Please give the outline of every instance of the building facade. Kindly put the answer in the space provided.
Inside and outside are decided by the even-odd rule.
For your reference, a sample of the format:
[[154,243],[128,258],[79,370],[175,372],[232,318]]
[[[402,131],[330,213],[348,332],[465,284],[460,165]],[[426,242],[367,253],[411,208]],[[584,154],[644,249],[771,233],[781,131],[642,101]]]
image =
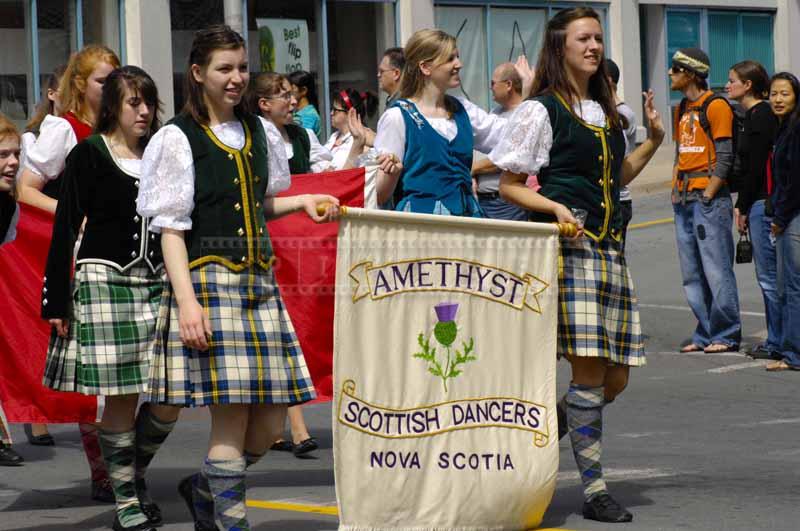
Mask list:
[[711,86],[718,90],[725,84],[729,66],[743,59],[759,59],[771,73],[785,69],[800,74],[800,0],[618,0],[587,2],[527,0],[0,0],[0,110],[21,125],[30,116],[50,73],[85,43],[103,43],[116,51],[124,63],[140,65],[157,80],[167,118],[182,106],[182,85],[193,32],[210,24],[224,22],[246,34],[252,71],[271,67],[279,71],[301,68],[312,71],[318,84],[320,116],[329,128],[330,95],[346,87],[378,93],[376,73],[383,49],[401,44],[417,29],[436,26],[457,36],[464,65],[462,94],[487,108],[490,104],[489,82],[493,66],[525,52],[532,61],[538,53],[546,22],[558,9],[578,5],[590,5],[600,13],[607,36],[606,53],[621,66],[620,92],[641,116],[640,92],[653,87],[661,113],[667,113],[680,97],[669,91],[667,71],[671,54],[679,47],[699,46],[708,52],[712,63]]

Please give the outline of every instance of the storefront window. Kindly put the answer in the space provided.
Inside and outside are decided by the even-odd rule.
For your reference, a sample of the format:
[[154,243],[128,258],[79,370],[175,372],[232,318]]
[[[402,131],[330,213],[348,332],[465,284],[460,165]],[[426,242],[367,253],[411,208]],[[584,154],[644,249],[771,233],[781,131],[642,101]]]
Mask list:
[[82,0],[83,16],[83,44],[102,44],[107,46],[120,56],[121,50],[121,34],[119,16],[119,0]]
[[30,103],[33,100],[30,85],[29,53],[29,44],[25,22],[25,7],[23,1],[0,1],[0,111],[19,126],[23,125],[27,117]]
[[187,62],[195,32],[210,25],[224,23],[224,17],[223,0],[170,0],[170,5],[173,71],[174,107],[176,113],[182,109],[184,102],[183,83],[187,66]]

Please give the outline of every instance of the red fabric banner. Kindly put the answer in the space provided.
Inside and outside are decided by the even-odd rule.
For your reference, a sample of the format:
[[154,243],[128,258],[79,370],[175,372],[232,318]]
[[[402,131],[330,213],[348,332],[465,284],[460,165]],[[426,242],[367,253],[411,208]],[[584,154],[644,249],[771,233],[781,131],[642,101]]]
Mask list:
[[[5,317],[0,323],[0,400],[10,422],[58,423],[91,422],[96,418],[96,397],[50,390],[41,385],[51,328],[40,316],[40,295],[43,282],[43,273],[52,233],[53,216],[47,212],[21,204],[21,209],[16,241],[0,247],[0,301],[4,301]],[[334,290],[338,223],[316,224],[303,213],[297,213],[269,223],[269,231],[277,258],[274,268],[282,296],[298,335],[320,400],[332,399],[332,373]],[[318,174],[293,175],[291,188],[281,195],[324,193],[338,197],[342,205],[364,207],[364,168]]]
[[[296,213],[268,223],[268,229],[277,259],[274,268],[281,294],[296,330],[307,363],[320,400],[332,400],[334,290],[335,282],[338,223],[316,224],[303,213]],[[293,175],[291,189],[280,195],[315,194],[328,194],[337,197],[342,205],[363,208],[365,172],[363,168],[351,170],[313,174]]]
[[0,247],[0,299],[4,305],[4,317],[0,323],[0,398],[9,422],[58,423],[93,422],[96,416],[97,398],[79,394],[53,391],[41,385],[50,333],[50,325],[40,317],[41,292],[43,284],[43,276],[52,233],[53,215],[37,208],[21,204],[16,240]]

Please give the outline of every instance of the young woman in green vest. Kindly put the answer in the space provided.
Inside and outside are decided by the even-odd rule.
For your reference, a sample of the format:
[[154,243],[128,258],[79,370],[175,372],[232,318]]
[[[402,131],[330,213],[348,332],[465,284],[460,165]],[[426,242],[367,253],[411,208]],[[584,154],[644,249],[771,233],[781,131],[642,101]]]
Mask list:
[[250,111],[271,122],[279,131],[283,139],[291,174],[318,173],[324,171],[329,167],[332,156],[328,149],[322,146],[313,130],[294,124],[293,113],[297,103],[291,89],[291,85],[286,77],[277,73],[260,73],[252,81],[247,97],[247,106]]
[[245,507],[245,469],[258,461],[281,432],[287,406],[302,403],[315,397],[313,385],[290,319],[282,301],[271,267],[274,259],[265,221],[303,210],[315,222],[329,221],[338,214],[337,199],[328,195],[274,196],[290,185],[289,167],[281,135],[271,123],[242,110],[242,99],[249,80],[247,53],[242,37],[227,26],[218,25],[196,32],[187,64],[185,109],[153,137],[143,157],[143,174],[138,201],[139,215],[152,217],[151,229],[159,233],[169,282],[162,297],[157,339],[152,364],[149,399],[153,402],[189,407],[209,406],[212,423],[208,454],[200,472],[180,482],[179,487],[199,530],[214,530],[215,515],[225,530],[250,530]]
[[[624,125],[617,112],[604,61],[603,31],[598,14],[591,7],[561,10],[548,24],[537,66],[532,99],[521,104],[509,122],[504,137],[489,156],[503,170],[500,189],[502,198],[534,212],[532,220],[578,223],[571,209],[584,210],[588,215],[577,238],[561,242],[559,296],[558,354],[572,363],[572,381],[566,396],[558,403],[559,435],[569,434],[584,487],[583,517],[606,522],[627,522],[633,516],[610,496],[603,481],[601,464],[602,410],[627,386],[629,367],[645,364],[645,353],[634,287],[621,249],[622,223],[619,194],[621,186],[628,184],[645,166],[663,139],[664,131],[659,115],[653,108],[652,93],[646,94],[645,110],[649,121],[649,139],[625,158]],[[524,185],[529,174],[538,174],[541,189],[537,192]]]
[[[42,315],[56,330],[50,341],[43,382],[52,389],[106,397],[98,438],[117,504],[113,530],[149,530],[162,523],[161,511],[148,495],[144,479],[145,469],[174,426],[179,408],[146,403],[137,411],[139,394],[147,390],[158,308],[163,289],[161,252],[158,235],[148,233],[149,219],[137,215],[136,203],[141,167],[141,157],[147,143],[160,126],[157,87],[148,74],[134,65],[113,70],[105,79],[95,133],[77,145],[67,157],[44,278]],[[72,279],[73,249],[84,219],[85,227]]]

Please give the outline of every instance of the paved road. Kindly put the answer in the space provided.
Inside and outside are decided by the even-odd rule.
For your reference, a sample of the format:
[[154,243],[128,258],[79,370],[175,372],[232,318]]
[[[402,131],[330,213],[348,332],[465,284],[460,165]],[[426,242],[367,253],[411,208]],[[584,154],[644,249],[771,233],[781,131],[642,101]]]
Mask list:
[[[721,531],[726,530],[797,530],[799,517],[798,496],[800,489],[800,413],[792,399],[800,383],[800,373],[766,373],[759,364],[741,355],[676,355],[676,347],[691,331],[694,322],[683,297],[671,223],[634,230],[630,236],[628,256],[641,299],[644,331],[648,334],[649,364],[634,372],[629,388],[606,412],[605,466],[610,489],[635,513],[634,523],[620,527],[629,530]],[[56,531],[106,529],[113,517],[112,508],[89,503],[86,473],[75,428],[69,426],[52,428],[59,444],[55,449],[37,449],[21,443],[16,446],[29,462],[20,469],[0,468],[0,529]],[[333,512],[336,503],[332,469],[329,405],[307,407],[307,419],[323,446],[315,458],[300,460],[285,454],[269,455],[250,475],[250,499],[296,505],[289,508]],[[156,498],[160,500],[168,522],[165,531],[191,530],[185,510],[173,490],[178,479],[199,467],[208,434],[206,414],[201,410],[187,413],[153,464],[150,483]],[[602,530],[616,527],[586,522],[580,515],[580,487],[569,445],[563,440],[558,488],[543,527],[579,530]],[[251,507],[250,516],[256,530],[304,531],[337,529],[335,515]],[[737,266],[746,344],[763,338],[765,327],[761,300],[751,266]],[[636,223],[671,216],[665,193],[661,193],[636,200]],[[559,388],[569,382],[568,366],[559,365]],[[21,440],[21,429],[13,432]]]

